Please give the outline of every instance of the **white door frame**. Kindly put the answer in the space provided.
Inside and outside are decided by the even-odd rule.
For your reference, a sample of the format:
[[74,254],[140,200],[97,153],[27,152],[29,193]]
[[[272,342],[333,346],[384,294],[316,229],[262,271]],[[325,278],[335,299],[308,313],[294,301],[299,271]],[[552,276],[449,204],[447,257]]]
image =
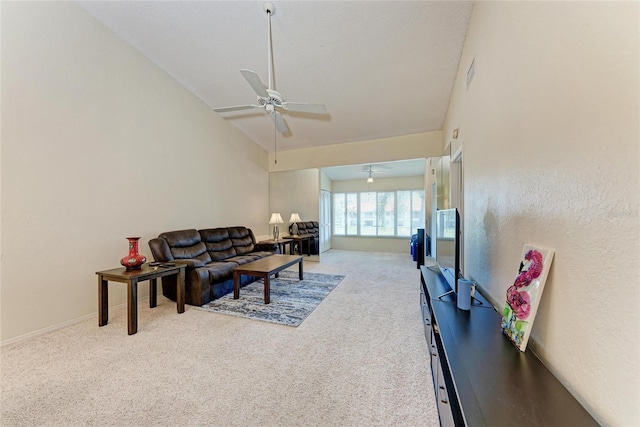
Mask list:
[[319,233],[319,252],[321,253],[331,249],[331,240],[332,222],[331,215],[332,211],[331,206],[331,192],[323,189],[320,193],[320,210]]
[[451,157],[450,170],[450,206],[458,209],[461,218],[460,255],[460,266],[463,276],[464,274],[464,208],[464,194],[463,190],[464,186],[463,167],[463,147],[461,145]]

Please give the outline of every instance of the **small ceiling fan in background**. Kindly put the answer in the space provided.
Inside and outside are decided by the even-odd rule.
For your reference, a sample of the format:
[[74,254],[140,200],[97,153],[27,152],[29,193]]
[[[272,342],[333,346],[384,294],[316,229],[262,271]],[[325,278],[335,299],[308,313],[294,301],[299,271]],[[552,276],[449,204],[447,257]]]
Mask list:
[[273,70],[273,65],[272,61],[273,55],[271,31],[271,17],[275,12],[275,6],[269,2],[265,2],[262,7],[268,17],[268,88],[265,87],[257,73],[247,69],[241,69],[240,71],[249,84],[257,94],[257,104],[250,104],[226,107],[215,108],[214,111],[221,113],[244,110],[257,109],[263,108],[269,114],[273,121],[278,132],[285,133],[290,130],[287,125],[278,109],[289,111],[317,114],[327,114],[327,110],[326,105],[284,101],[280,93],[276,91],[274,87]]
[[364,166],[361,171],[361,172],[366,173],[368,173],[367,183],[372,183],[373,181],[373,174],[381,174],[386,173],[383,171],[390,169],[389,167],[382,165],[367,165],[369,166]]

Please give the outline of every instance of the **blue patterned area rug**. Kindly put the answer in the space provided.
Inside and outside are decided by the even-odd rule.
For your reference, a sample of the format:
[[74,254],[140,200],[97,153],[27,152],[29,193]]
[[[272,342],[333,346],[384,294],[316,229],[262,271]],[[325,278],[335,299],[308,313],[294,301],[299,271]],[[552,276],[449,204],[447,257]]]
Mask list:
[[270,304],[264,304],[264,283],[262,279],[252,283],[240,289],[240,299],[233,299],[233,292],[198,308],[208,311],[237,316],[296,327],[301,324],[332,290],[342,281],[345,276],[304,272],[304,279],[300,282],[297,271],[282,271],[279,278],[272,277],[270,281]]

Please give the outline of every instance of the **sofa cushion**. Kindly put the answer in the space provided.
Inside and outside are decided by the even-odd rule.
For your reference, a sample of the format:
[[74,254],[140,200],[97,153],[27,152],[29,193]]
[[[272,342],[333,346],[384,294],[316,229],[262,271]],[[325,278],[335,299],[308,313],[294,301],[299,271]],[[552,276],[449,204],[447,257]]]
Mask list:
[[185,247],[193,245],[201,241],[200,234],[194,229],[183,230],[173,231],[161,233],[158,237],[165,239],[170,247]]
[[234,262],[212,262],[203,267],[208,270],[209,274],[209,281],[211,284],[218,283],[233,277],[233,269],[239,265]]
[[252,254],[241,255],[235,256],[224,261],[227,262],[231,262],[235,263],[239,265],[243,265],[247,263],[261,259],[261,257],[260,256],[255,254],[256,253],[250,253]]
[[318,227],[318,223],[314,221],[308,221],[310,222],[305,222],[305,229],[307,234],[311,234],[318,235],[319,231]]
[[215,228],[211,229],[198,230],[200,235],[212,260],[215,261],[221,261],[232,257],[236,255],[236,251],[235,250],[227,228]]
[[[311,234],[315,236],[319,236],[319,229],[318,222],[314,221],[308,221],[306,222],[300,222],[296,223],[298,227],[298,234],[302,235],[307,234]],[[290,234],[293,234],[293,223],[289,227]]]
[[252,256],[256,256],[260,257],[258,259],[264,258],[269,256],[274,255],[275,251],[255,251],[251,253]]
[[234,250],[235,248],[236,255],[241,255],[249,253],[253,251],[254,247],[255,239],[251,230],[245,227],[228,227],[229,235],[233,244]]
[[163,239],[167,242],[169,249],[174,260],[189,259],[194,259],[200,261],[196,264],[206,264],[212,260],[206,250],[205,244],[201,241],[200,234],[194,229],[189,230],[184,230],[168,232],[160,234],[159,237]]
[[[187,267],[191,268],[195,268],[202,267],[206,265],[205,261],[197,258],[186,258],[184,259],[180,259],[179,262],[186,265]],[[207,262],[211,262],[209,261],[211,260],[207,261]]]

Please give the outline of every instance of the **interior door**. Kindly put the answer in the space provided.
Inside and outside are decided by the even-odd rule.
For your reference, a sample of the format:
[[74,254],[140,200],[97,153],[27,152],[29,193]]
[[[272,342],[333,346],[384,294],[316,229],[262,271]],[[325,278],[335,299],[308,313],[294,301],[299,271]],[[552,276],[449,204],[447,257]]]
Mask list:
[[332,227],[331,220],[331,193],[326,190],[321,190],[320,203],[320,218],[319,231],[320,237],[319,248],[321,253],[331,249],[331,231]]

